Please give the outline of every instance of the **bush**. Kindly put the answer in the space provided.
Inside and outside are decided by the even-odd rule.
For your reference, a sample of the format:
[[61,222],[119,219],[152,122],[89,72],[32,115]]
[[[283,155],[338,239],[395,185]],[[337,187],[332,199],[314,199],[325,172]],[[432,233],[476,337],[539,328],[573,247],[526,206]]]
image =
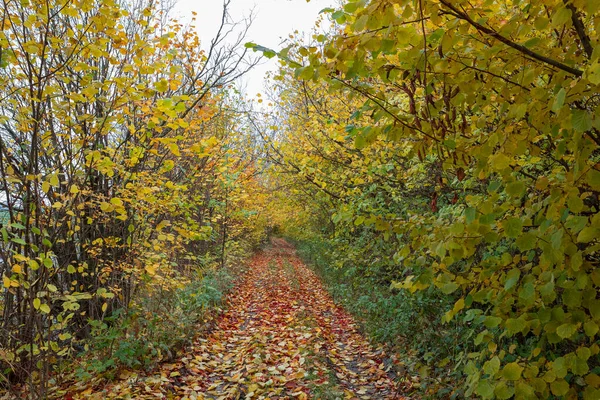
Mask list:
[[233,287],[233,277],[228,269],[220,268],[201,278],[173,291],[162,292],[159,296],[144,296],[142,300],[128,310],[118,309],[102,321],[89,321],[92,328],[91,337],[86,343],[75,372],[78,380],[88,379],[99,374],[112,379],[120,367],[134,369],[149,369],[159,362],[171,359],[177,350],[189,344],[198,330],[198,324],[212,320],[211,314],[219,309],[225,294]]
[[340,251],[340,243],[333,240],[315,239],[296,242],[299,256],[312,266],[324,281],[335,301],[344,306],[350,313],[354,315],[369,338],[376,342],[386,344],[401,354],[407,368],[421,376],[420,390],[437,398],[450,392],[457,381],[465,379],[460,371],[453,368],[473,348],[468,348],[470,341],[464,339],[473,335],[474,331],[469,321],[460,321],[454,320],[452,324],[442,324],[442,317],[447,309],[451,308],[456,299],[452,296],[445,295],[433,287],[426,290],[410,293],[404,289],[398,290],[382,282],[382,276],[390,275],[389,261],[376,266],[365,263],[352,266],[344,264],[340,266],[340,259],[354,252],[367,258],[361,243],[343,246],[343,252]]

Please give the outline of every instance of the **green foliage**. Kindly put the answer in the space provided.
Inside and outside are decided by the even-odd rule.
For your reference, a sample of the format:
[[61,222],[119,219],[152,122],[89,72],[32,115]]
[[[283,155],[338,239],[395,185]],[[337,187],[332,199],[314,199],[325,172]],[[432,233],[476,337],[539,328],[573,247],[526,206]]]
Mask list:
[[160,297],[146,298],[129,310],[119,309],[102,321],[89,321],[91,328],[91,338],[85,342],[85,351],[80,355],[75,366],[75,373],[78,380],[83,380],[100,375],[110,378],[122,367],[133,369],[148,369],[160,362],[171,359],[178,350],[189,343],[200,330],[202,323],[209,323],[221,304],[224,296],[233,287],[233,277],[227,269],[221,268],[171,293],[163,293]]
[[463,340],[474,334],[470,319],[450,324],[443,324],[440,319],[440,310],[452,307],[457,297],[444,295],[438,291],[431,289],[411,294],[404,290],[392,289],[387,282],[391,277],[390,269],[383,263],[373,265],[369,254],[361,251],[365,246],[364,240],[374,240],[366,235],[359,239],[343,243],[340,239],[328,240],[315,236],[307,240],[296,241],[297,253],[316,270],[324,281],[335,301],[342,305],[356,317],[369,337],[378,342],[385,343],[401,354],[402,363],[414,374],[422,374],[422,380],[419,384],[419,389],[435,398],[449,393],[456,380],[461,379],[462,373],[455,365],[458,354],[474,350],[468,341]]
[[[2,325],[0,331],[0,367],[11,384],[28,382],[34,398],[46,398],[49,378],[55,365],[73,354],[73,348],[93,331],[108,343],[116,337],[131,338],[102,349],[127,362],[144,366],[147,352],[163,355],[167,340],[158,325],[176,316],[187,317],[176,310],[170,316],[157,310],[162,298],[176,304],[174,292],[197,277],[199,262],[206,255],[223,266],[262,240],[265,222],[260,212],[263,196],[257,178],[254,149],[235,109],[243,100],[230,84],[254,62],[250,54],[233,48],[225,37],[236,33],[235,24],[227,17],[208,48],[202,48],[193,24],[182,26],[154,1],[28,0],[2,3],[0,34],[0,263]],[[149,342],[158,344],[150,350],[136,342],[138,332],[147,332]],[[119,308],[128,311],[113,321],[108,320]]]
[[346,1],[340,9],[327,11],[336,28],[309,43],[290,42],[282,59],[284,66],[275,83],[281,98],[276,118],[286,121],[274,143],[279,176],[303,220],[291,219],[286,232],[318,232],[325,224],[316,227],[307,208],[329,224],[326,234],[340,243],[332,266],[352,272],[354,268],[417,299],[436,290],[447,297],[435,317],[442,324],[466,324],[470,330],[463,348],[451,358],[466,376],[463,394],[491,398],[544,398],[559,397],[593,399],[600,397],[598,327],[600,323],[599,277],[600,223],[600,123],[599,34],[600,9],[594,0],[529,2],[424,0],[420,1]]

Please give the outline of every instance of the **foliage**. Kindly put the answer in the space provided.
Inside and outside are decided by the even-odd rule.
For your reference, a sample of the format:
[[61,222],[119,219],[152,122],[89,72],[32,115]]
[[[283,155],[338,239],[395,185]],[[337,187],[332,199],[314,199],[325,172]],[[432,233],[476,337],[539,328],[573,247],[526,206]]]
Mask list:
[[[412,294],[382,285],[381,278],[389,274],[385,269],[385,264],[375,267],[369,265],[369,254],[363,254],[360,260],[355,259],[347,260],[346,267],[335,267],[344,256],[343,245],[337,240],[329,240],[313,237],[312,240],[303,240],[297,244],[298,254],[310,263],[323,279],[334,299],[357,318],[366,334],[375,341],[388,344],[400,355],[407,374],[420,376],[420,382],[415,382],[411,387],[438,399],[450,392],[456,381],[461,379],[461,372],[448,368],[450,362],[459,352],[475,350],[470,342],[464,340],[473,332],[467,325],[456,321],[452,324],[444,324],[440,319],[440,309],[446,309],[454,303],[455,296],[443,294],[433,288]],[[459,397],[465,393],[454,393]]]
[[[52,369],[61,358],[69,356],[93,333],[115,338],[138,322],[141,329],[161,336],[151,307],[158,307],[157,297],[174,299],[208,267],[199,264],[204,259],[215,259],[223,267],[231,255],[238,255],[259,243],[264,235],[263,196],[256,177],[258,168],[252,142],[234,111],[241,100],[231,84],[256,62],[241,45],[247,26],[241,24],[241,32],[231,29],[225,1],[222,28],[204,52],[193,26],[184,26],[170,18],[167,3],[141,0],[132,2],[73,0],[3,2],[1,7],[0,42],[0,201],[2,209],[0,268],[3,286],[0,307],[3,316],[0,331],[0,362],[2,377],[11,382],[29,382],[32,396],[44,398]],[[119,346],[130,346],[120,358],[134,362],[146,356],[139,343],[124,341]],[[231,45],[223,45],[226,33],[240,35]],[[151,339],[161,344],[166,338]]]
[[81,399],[120,398],[153,399],[164,397],[187,398],[219,397],[230,398],[248,398],[293,396],[298,399],[332,399],[344,397],[399,399],[390,369],[390,361],[382,350],[369,344],[365,337],[358,333],[353,319],[342,309],[335,305],[314,273],[301,262],[290,245],[282,239],[272,239],[271,245],[266,246],[249,259],[244,279],[228,297],[228,306],[211,331],[195,342],[192,350],[146,374],[124,371],[99,391],[94,391],[88,385],[82,386],[74,385],[65,390],[66,398]]
[[205,322],[214,309],[221,304],[224,294],[231,289],[233,278],[226,269],[221,269],[172,292],[166,292],[157,297],[146,298],[134,309],[128,309],[127,315],[123,316],[124,309],[117,310],[109,317],[101,321],[89,321],[92,328],[91,337],[82,356],[74,366],[78,382],[84,382],[91,377],[96,378],[100,375],[114,378],[114,373],[124,367],[131,369],[149,368],[162,361],[169,360],[175,357],[173,353],[183,346],[189,344],[198,331],[199,323]]
[[[383,283],[416,296],[433,288],[455,300],[437,315],[444,324],[459,323],[469,327],[474,351],[461,350],[453,356],[453,366],[466,374],[465,394],[488,398],[598,398],[600,389],[597,335],[600,322],[598,291],[600,284],[598,269],[600,147],[598,23],[600,16],[596,0],[527,2],[422,0],[416,1],[361,0],[345,2],[341,8],[324,10],[334,23],[332,30],[315,34],[309,44],[293,40],[277,53],[284,66],[275,81],[276,107],[272,127],[262,132],[271,138],[271,158],[291,205],[307,218],[298,225],[282,228],[291,232],[310,231],[310,210],[329,223],[325,232],[335,238],[352,238],[351,245],[337,250],[351,261],[339,267],[350,268],[363,265]],[[370,242],[357,240],[367,230]]]

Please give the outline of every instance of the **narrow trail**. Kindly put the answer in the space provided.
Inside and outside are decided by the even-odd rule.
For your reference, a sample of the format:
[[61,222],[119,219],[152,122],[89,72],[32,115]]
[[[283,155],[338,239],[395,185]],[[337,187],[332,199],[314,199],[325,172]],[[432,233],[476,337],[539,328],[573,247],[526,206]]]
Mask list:
[[175,363],[164,365],[156,375],[142,380],[120,382],[102,393],[102,398],[114,398],[110,393],[119,393],[119,398],[124,398],[124,389],[137,399],[404,399],[398,394],[382,350],[373,348],[358,331],[352,317],[334,303],[315,274],[302,263],[291,246],[282,239],[273,239],[272,246],[252,257],[248,274],[244,281],[230,296],[228,307],[209,336],[197,340],[192,351]]

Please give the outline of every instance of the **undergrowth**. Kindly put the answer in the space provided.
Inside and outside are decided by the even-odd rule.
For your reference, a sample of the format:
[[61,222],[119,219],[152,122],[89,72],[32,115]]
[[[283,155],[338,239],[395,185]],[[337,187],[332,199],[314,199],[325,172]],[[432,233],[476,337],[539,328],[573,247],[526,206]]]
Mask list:
[[334,244],[322,239],[316,239],[299,241],[288,239],[296,245],[298,255],[318,273],[336,302],[340,304],[357,318],[363,331],[375,342],[385,344],[401,355],[404,365],[410,375],[419,375],[419,382],[412,385],[422,396],[433,398],[456,398],[464,396],[464,392],[457,388],[456,383],[464,379],[462,375],[449,360],[461,359],[460,353],[466,354],[468,349],[465,349],[466,337],[473,334],[468,325],[456,320],[451,324],[442,324],[441,317],[455,300],[433,289],[412,294],[392,288],[380,280],[386,266],[362,265],[335,267],[335,263],[339,255]]
[[113,379],[121,368],[136,369],[150,369],[160,362],[173,359],[177,351],[190,344],[195,335],[210,322],[221,305],[225,295],[233,286],[234,278],[229,268],[218,268],[174,291],[164,291],[152,296],[145,297],[128,310],[120,309],[113,312],[111,316],[101,321],[90,321],[91,329],[91,337],[86,341],[73,370],[74,376],[78,382],[88,380],[94,377]]

